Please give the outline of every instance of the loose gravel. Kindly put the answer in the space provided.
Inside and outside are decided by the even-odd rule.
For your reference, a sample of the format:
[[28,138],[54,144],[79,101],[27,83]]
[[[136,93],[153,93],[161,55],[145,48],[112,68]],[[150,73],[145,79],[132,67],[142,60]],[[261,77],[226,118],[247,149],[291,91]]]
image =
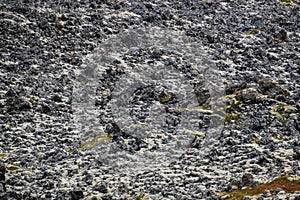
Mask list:
[[[157,0],[141,1],[119,0],[90,1],[86,0],[71,1],[63,0],[23,1],[0,0],[0,183],[0,199],[190,199],[221,199],[220,192],[229,191],[246,186],[254,186],[284,175],[300,176],[299,164],[300,154],[299,142],[300,120],[300,4],[299,0],[237,1],[163,1]],[[111,64],[97,79],[95,102],[99,123],[108,135],[106,139],[94,137],[93,141],[86,141],[79,132],[74,120],[76,115],[74,108],[74,93],[77,77],[76,72],[86,64],[85,59],[99,51],[108,40],[127,31],[149,27],[157,27],[180,32],[199,44],[199,48],[204,49],[217,69],[220,84],[225,85],[223,99],[226,103],[226,113],[222,130],[207,152],[203,153],[204,137],[195,137],[190,146],[180,150],[180,155],[159,164],[140,167],[133,162],[129,165],[123,166],[118,155],[125,155],[134,159],[145,148],[159,155],[159,147],[168,144],[173,139],[172,134],[180,122],[180,116],[176,110],[168,110],[169,123],[167,135],[149,140],[137,138],[123,131],[115,124],[109,107],[116,81],[127,71],[148,61],[153,62],[157,61],[171,65],[191,80],[195,79],[194,88],[199,104],[207,106],[210,96],[208,91],[194,75],[189,61],[179,52],[171,52],[166,49],[153,47],[126,52],[120,59],[111,60]],[[135,91],[131,103],[134,117],[141,121],[147,117],[147,106],[155,101],[170,107],[176,102],[176,96],[167,98],[166,91],[151,87],[145,87]],[[281,190],[272,193],[266,192],[258,197],[248,197],[244,199],[300,199],[300,192],[288,194]],[[103,158],[102,152],[108,145],[115,145],[118,150],[114,156]],[[209,126],[209,112],[200,116],[199,128],[206,130]],[[131,67],[124,71],[124,63]],[[172,54],[175,59],[165,59]]]

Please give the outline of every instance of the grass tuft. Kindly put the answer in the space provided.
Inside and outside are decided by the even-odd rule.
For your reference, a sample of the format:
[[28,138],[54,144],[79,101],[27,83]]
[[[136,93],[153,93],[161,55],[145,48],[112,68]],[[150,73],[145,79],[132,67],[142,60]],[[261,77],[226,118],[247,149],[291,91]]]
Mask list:
[[286,175],[286,176],[279,177],[270,182],[264,183],[257,186],[253,188],[249,187],[247,187],[240,189],[236,189],[230,192],[225,192],[221,193],[221,195],[222,199],[231,200],[242,200],[243,198],[248,196],[251,197],[260,195],[264,193],[264,191],[268,190],[272,193],[273,192],[278,188],[282,189],[286,193],[293,193],[297,191],[300,191],[300,180],[299,178],[295,179],[290,176]]

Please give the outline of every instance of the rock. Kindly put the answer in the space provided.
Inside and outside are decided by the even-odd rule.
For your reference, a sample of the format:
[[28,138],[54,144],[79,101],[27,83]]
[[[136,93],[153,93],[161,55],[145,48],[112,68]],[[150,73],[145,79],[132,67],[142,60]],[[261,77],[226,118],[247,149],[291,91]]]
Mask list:
[[254,187],[258,184],[255,182],[254,183],[254,179],[252,174],[244,174],[241,179],[241,186],[243,187],[247,186],[250,187]]
[[5,166],[1,161],[0,164],[0,182],[3,182],[1,183],[5,182],[5,176],[6,170]]
[[236,98],[239,102],[240,101],[248,103],[255,103],[258,99],[259,101],[259,96],[260,96],[259,92],[254,88],[245,88],[247,89],[242,89],[244,90],[237,91]]
[[196,84],[195,90],[194,88],[195,94],[196,96],[199,104],[201,105],[206,103],[210,97],[210,94],[209,89],[205,88],[203,84],[198,84],[197,86]]
[[6,170],[5,166],[1,161],[0,163],[0,199],[6,200],[6,187],[5,176]]
[[84,198],[84,196],[83,191],[79,190],[74,190],[70,192],[70,194],[71,200],[79,200]]
[[243,90],[243,89],[247,88],[247,82],[242,81],[244,82],[233,84],[231,84],[225,87],[225,91],[226,95],[232,94],[239,90]]
[[98,184],[94,186],[94,190],[99,192],[102,193],[107,193],[108,191],[108,190],[105,183],[98,183]]
[[279,85],[273,80],[269,78],[263,78],[258,81],[259,85],[259,89],[263,94],[273,96],[271,97],[275,97],[277,95],[284,95],[286,96],[290,93],[285,89],[283,88]]

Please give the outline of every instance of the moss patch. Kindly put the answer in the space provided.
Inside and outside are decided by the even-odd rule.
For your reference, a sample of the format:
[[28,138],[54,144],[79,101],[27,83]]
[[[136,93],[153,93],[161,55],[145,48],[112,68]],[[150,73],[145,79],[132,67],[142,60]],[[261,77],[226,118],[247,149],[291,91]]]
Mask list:
[[253,143],[257,143],[261,140],[257,137],[252,137],[252,141]]
[[13,171],[18,170],[22,170],[20,167],[12,165],[5,165],[6,170]]
[[235,113],[226,113],[225,118],[225,123],[231,123],[239,119],[239,115]]
[[189,111],[193,110],[197,110],[207,112],[205,111],[212,112],[211,107],[212,107],[211,104],[204,104],[202,105],[195,106],[184,108],[179,108],[180,111],[187,110],[191,110]]
[[280,110],[283,110],[283,112],[289,113],[293,112],[297,110],[298,109],[294,107],[286,104],[287,103],[279,103],[278,105],[271,107],[270,113],[276,116],[279,120],[283,120],[284,118],[282,114],[281,115]]
[[271,137],[275,140],[283,141],[284,139],[284,137],[280,135],[276,135]]
[[79,150],[86,150],[91,148],[95,146],[101,142],[110,142],[112,140],[113,136],[109,134],[105,133],[100,133],[102,134],[97,135],[91,140],[81,143],[78,147],[72,148],[67,149],[68,154],[69,153],[73,153]]
[[262,32],[262,30],[258,29],[253,29],[248,31],[244,34],[248,36],[249,35],[258,34]]
[[164,103],[168,101],[172,98],[172,94],[170,93],[168,93],[163,96],[159,98],[159,101],[162,103]]
[[144,194],[139,194],[136,196],[136,200],[149,200],[149,198]]
[[256,187],[252,188],[248,187],[241,189],[237,189],[230,192],[221,193],[221,197],[224,199],[231,200],[242,200],[244,197],[249,196],[256,196],[264,193],[264,191],[268,190],[271,192],[279,188],[283,190],[287,193],[293,193],[297,191],[300,191],[300,179],[294,179],[290,176],[283,176],[273,180],[273,181],[261,184]]
[[289,5],[293,6],[296,4],[291,0],[281,0],[281,4],[285,5]]

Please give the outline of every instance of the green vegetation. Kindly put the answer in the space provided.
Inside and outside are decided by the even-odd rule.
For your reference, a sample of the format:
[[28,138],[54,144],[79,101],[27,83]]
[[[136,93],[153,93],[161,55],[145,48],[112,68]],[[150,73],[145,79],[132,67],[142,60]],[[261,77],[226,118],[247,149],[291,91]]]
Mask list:
[[111,141],[112,139],[112,135],[104,133],[100,134],[96,136],[91,140],[83,143],[79,145],[77,149],[88,149],[97,145],[99,142],[104,141],[104,142]]
[[149,200],[148,196],[147,198],[145,194],[140,194],[136,196],[136,200]]
[[25,101],[33,103],[33,102],[37,101],[37,99],[33,97],[27,97],[29,98],[25,98]]
[[293,6],[296,4],[291,0],[281,0],[281,4],[285,5],[289,5]]
[[252,141],[253,143],[257,143],[261,140],[257,137],[252,137]]
[[253,29],[248,31],[244,34],[248,36],[250,35],[257,34],[258,34],[262,32],[262,30],[258,29]]
[[235,113],[226,113],[225,118],[225,123],[231,123],[239,119],[239,115]]
[[26,168],[22,168],[18,166],[6,164],[5,165],[6,170],[11,171],[18,171],[16,170],[25,171],[29,171],[37,169],[34,167]]
[[18,170],[22,170],[20,167],[12,165],[5,165],[6,170],[13,171]]
[[278,111],[282,109],[283,109],[284,112],[289,113],[297,110],[298,109],[294,107],[286,104],[287,103],[279,103],[278,105],[271,107],[270,113],[276,116],[279,120],[283,120],[284,119],[283,115]]
[[284,137],[280,135],[276,135],[271,137],[275,140],[283,141],[284,139]]
[[172,94],[170,93],[168,93],[163,96],[159,98],[159,102],[163,103],[168,101],[172,98]]
[[300,191],[300,182],[299,178],[295,179],[290,176],[283,176],[273,180],[273,181],[261,184],[253,188],[247,187],[246,187],[242,189],[237,189],[230,192],[225,192],[221,193],[221,195],[222,199],[231,200],[242,200],[244,197],[249,196],[251,197],[263,194],[264,191],[268,190],[272,193],[273,192],[277,189],[279,188],[283,190],[287,193],[293,193],[297,191]]
[[91,148],[95,146],[101,142],[110,142],[112,139],[113,138],[112,135],[106,133],[102,133],[100,134],[95,136],[93,139],[80,144],[79,146],[75,148],[71,148],[66,151],[69,153],[73,153],[77,150],[86,150]]

